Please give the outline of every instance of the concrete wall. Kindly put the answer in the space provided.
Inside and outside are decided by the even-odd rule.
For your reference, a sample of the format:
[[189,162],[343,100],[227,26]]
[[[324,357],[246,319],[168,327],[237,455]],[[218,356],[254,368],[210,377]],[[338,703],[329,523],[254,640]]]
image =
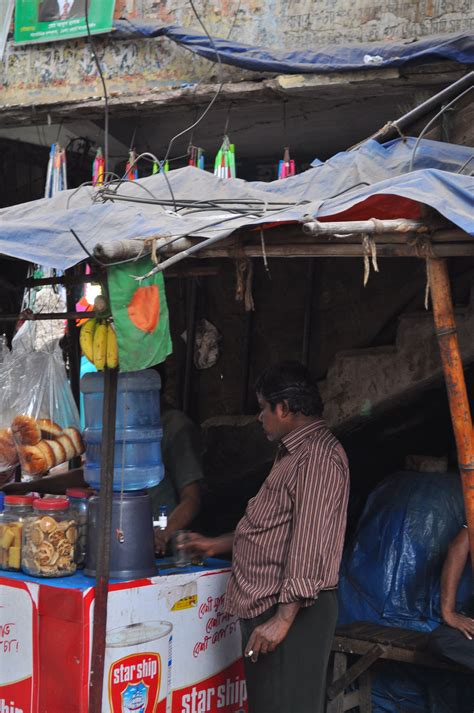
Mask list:
[[[310,47],[327,43],[402,39],[473,30],[474,26],[474,0],[196,0],[196,5],[211,32],[217,36],[234,38],[244,42],[281,48]],[[95,66],[86,43],[81,40],[26,47],[15,47],[9,42],[5,61],[0,69],[0,104],[36,104],[79,99],[101,94]],[[216,67],[165,39],[149,40],[113,41],[97,40],[99,52],[102,57],[109,88],[112,93],[134,93],[158,87],[178,87],[205,77],[215,80]],[[117,15],[179,24],[201,30],[187,2],[178,3],[178,9],[172,0],[117,0]],[[225,68],[225,78],[232,79],[250,77],[249,73]]]

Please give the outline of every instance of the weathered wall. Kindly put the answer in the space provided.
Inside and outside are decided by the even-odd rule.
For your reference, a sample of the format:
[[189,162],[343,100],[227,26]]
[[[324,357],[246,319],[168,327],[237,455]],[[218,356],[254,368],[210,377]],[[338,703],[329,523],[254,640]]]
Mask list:
[[[305,46],[312,47],[325,43],[401,39],[473,30],[474,26],[474,0],[295,0],[197,0],[197,6],[211,32],[217,36],[234,38],[244,42],[289,49]],[[81,40],[26,47],[15,47],[9,42],[5,61],[0,70],[0,103],[5,104],[30,104],[79,99],[102,94],[97,78],[96,68],[86,43]],[[110,90],[114,93],[140,92],[155,87],[178,87],[206,76],[212,81],[215,77],[216,67],[163,38],[155,40],[113,41],[97,40]],[[179,24],[201,30],[188,3],[179,3],[176,10],[171,0],[117,0],[117,15]],[[225,77],[232,79],[251,75],[225,67]]]

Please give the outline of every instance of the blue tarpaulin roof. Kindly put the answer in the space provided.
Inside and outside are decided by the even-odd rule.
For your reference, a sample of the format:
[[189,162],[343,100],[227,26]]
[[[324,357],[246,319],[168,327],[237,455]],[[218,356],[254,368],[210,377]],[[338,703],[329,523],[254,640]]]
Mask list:
[[[169,181],[176,199],[194,201],[193,207],[176,212],[166,206],[124,202],[97,202],[98,190],[88,186],[63,192],[50,199],[43,199],[0,210],[0,253],[58,269],[65,269],[87,258],[87,254],[71,233],[72,227],[88,250],[92,251],[96,244],[152,236],[174,237],[190,235],[203,238],[226,237],[239,228],[300,221],[307,215],[320,219],[336,215],[338,220],[397,217],[414,217],[420,203],[430,206],[461,229],[474,236],[474,177],[463,173],[474,169],[474,149],[445,143],[422,140],[417,151],[413,172],[408,172],[415,139],[393,141],[381,146],[372,139],[353,151],[339,153],[324,163],[316,162],[314,167],[294,177],[268,183],[219,178],[198,168],[188,167],[168,172],[167,179],[159,174],[119,185],[118,191],[121,196],[170,200]],[[199,201],[233,200],[253,211],[246,214],[232,212],[229,205],[204,208]],[[274,200],[289,203],[277,212],[270,210]]]
[[212,38],[212,43],[207,36],[186,28],[170,25],[132,22],[123,18],[115,23],[116,37],[132,37],[136,36],[155,37],[164,36],[193,52],[212,61],[217,61],[216,50],[222,63],[231,65],[247,70],[284,74],[303,73],[323,73],[348,70],[355,70],[372,66],[387,67],[400,67],[412,62],[425,62],[444,59],[465,64],[474,64],[474,36],[470,33],[427,37],[422,39],[393,42],[352,43],[345,45],[333,44],[310,49],[296,49],[287,51],[244,44],[228,39]]

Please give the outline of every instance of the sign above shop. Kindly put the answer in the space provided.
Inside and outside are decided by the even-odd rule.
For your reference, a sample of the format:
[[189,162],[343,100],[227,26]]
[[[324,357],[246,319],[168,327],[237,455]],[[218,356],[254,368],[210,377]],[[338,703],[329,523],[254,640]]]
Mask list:
[[39,43],[83,37],[88,35],[86,16],[86,1],[88,4],[88,17],[90,33],[95,34],[110,32],[112,28],[115,0],[16,0],[14,38],[15,44]]

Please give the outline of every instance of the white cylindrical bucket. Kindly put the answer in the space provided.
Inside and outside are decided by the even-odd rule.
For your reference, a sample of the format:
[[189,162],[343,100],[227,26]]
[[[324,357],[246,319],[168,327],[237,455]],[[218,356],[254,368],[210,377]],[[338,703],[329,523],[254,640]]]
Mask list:
[[172,653],[172,623],[165,621],[148,621],[114,629],[107,632],[104,674],[104,687],[102,713],[165,713],[167,709],[167,701],[170,693]]

